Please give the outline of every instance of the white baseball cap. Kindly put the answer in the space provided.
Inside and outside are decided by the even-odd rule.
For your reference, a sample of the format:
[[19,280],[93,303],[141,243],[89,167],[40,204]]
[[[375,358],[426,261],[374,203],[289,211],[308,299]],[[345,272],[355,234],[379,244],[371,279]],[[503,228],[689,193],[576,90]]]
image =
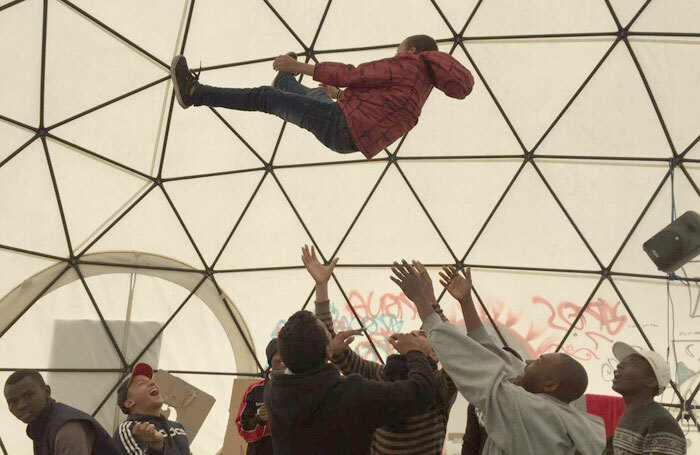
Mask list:
[[658,388],[657,395],[662,393],[669,384],[671,377],[670,367],[666,360],[659,354],[653,351],[640,349],[636,349],[628,344],[623,342],[615,342],[612,348],[613,353],[617,360],[621,362],[629,356],[635,354],[644,358],[650,365],[657,380]]

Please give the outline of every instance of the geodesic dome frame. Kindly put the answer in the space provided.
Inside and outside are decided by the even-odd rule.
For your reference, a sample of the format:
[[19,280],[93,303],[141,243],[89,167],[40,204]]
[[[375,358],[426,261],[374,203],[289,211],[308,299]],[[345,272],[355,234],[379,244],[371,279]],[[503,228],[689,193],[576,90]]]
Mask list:
[[[421,11],[433,14],[433,23],[441,23],[440,35],[435,35],[443,50],[459,56],[475,75],[477,82],[474,93],[460,106],[439,100],[439,110],[427,104],[420,125],[370,163],[360,158],[334,156],[306,140],[281,121],[267,120],[256,127],[272,139],[254,144],[245,129],[255,127],[242,117],[219,109],[209,108],[205,122],[218,124],[226,130],[231,141],[237,143],[241,154],[247,154],[248,160],[243,164],[236,162],[232,169],[224,167],[220,170],[208,169],[193,173],[183,172],[188,163],[183,150],[172,153],[178,142],[185,142],[181,148],[193,150],[183,135],[173,137],[173,133],[191,134],[194,128],[203,124],[199,119],[194,127],[184,120],[192,111],[181,111],[175,105],[167,74],[169,67],[161,49],[157,53],[111,23],[108,9],[98,11],[103,15],[90,12],[94,4],[64,0],[44,0],[41,4],[39,91],[38,110],[38,122],[30,122],[10,114],[14,107],[9,104],[0,106],[0,119],[11,129],[25,132],[30,136],[12,151],[0,153],[0,172],[34,150],[43,155],[48,173],[67,253],[63,255],[26,247],[15,242],[16,226],[10,227],[4,235],[0,230],[0,250],[62,263],[62,268],[43,289],[27,301],[23,311],[1,325],[0,342],[17,321],[67,273],[76,273],[110,338],[115,340],[100,312],[100,304],[92,295],[88,281],[83,278],[82,268],[99,266],[135,269],[144,268],[176,273],[195,273],[200,275],[199,285],[190,292],[183,306],[203,283],[212,284],[223,294],[227,294],[225,285],[220,284],[224,277],[277,271],[290,273],[303,267],[298,263],[292,264],[285,260],[268,264],[243,264],[236,267],[236,261],[225,260],[233,242],[242,237],[244,242],[253,237],[255,229],[240,234],[240,228],[245,225],[251,208],[256,206],[256,198],[266,201],[267,188],[273,188],[288,212],[287,220],[296,223],[304,239],[315,246],[326,263],[350,248],[368,248],[365,257],[373,257],[375,244],[370,239],[371,230],[361,225],[367,218],[368,207],[384,195],[383,184],[390,179],[403,185],[403,196],[409,196],[397,206],[411,202],[423,218],[423,222],[432,232],[427,248],[443,248],[443,260],[426,257],[427,266],[434,269],[449,262],[463,269],[467,264],[476,270],[513,272],[523,274],[536,273],[591,277],[593,284],[585,294],[578,297],[582,303],[566,321],[568,326],[552,349],[561,350],[582,325],[583,318],[603,285],[611,289],[641,337],[642,344],[650,348],[654,347],[643,326],[632,310],[633,305],[625,297],[626,291],[619,286],[619,280],[636,279],[666,284],[669,301],[672,295],[669,276],[649,272],[649,265],[627,268],[634,262],[639,262],[641,255],[632,256],[621,266],[619,259],[633,248],[640,250],[639,238],[664,226],[670,219],[654,219],[662,210],[654,211],[661,204],[669,204],[672,211],[676,208],[676,186],[684,186],[678,190],[679,207],[696,208],[700,194],[696,181],[700,173],[700,160],[697,154],[700,137],[689,121],[683,123],[683,118],[693,118],[693,94],[688,90],[686,100],[674,98],[659,82],[660,68],[665,62],[659,60],[666,50],[658,54],[648,50],[658,43],[668,47],[697,47],[700,35],[696,30],[667,29],[684,9],[659,0],[638,1],[633,4],[617,1],[601,1],[599,5],[580,8],[596,9],[593,22],[607,20],[610,26],[602,31],[570,32],[567,28],[576,20],[557,10],[569,8],[576,12],[570,1],[564,7],[545,2],[529,7],[505,1],[493,2],[474,1],[465,7],[458,2],[422,1],[394,8],[405,8],[404,14],[408,15],[420,5]],[[44,108],[61,98],[47,93],[47,68],[64,64],[54,59],[49,63],[52,41],[48,25],[51,14],[59,14],[62,20],[69,15],[106,33],[114,42],[130,52],[134,51],[163,74],[116,96],[105,97],[100,93],[99,103],[64,116],[52,115],[49,122]],[[649,166],[655,170],[648,186],[651,194],[644,194],[644,204],[633,214],[631,227],[625,227],[622,241],[606,249],[606,256],[589,238],[591,227],[582,225],[581,205],[571,210],[571,194],[562,190],[562,181],[556,176],[561,167],[572,162],[595,166],[603,163],[611,168],[620,164],[640,167]],[[588,257],[588,267],[514,263],[483,260],[490,255],[503,255],[530,242],[527,237],[501,242],[507,229],[489,230],[517,185],[526,178],[529,185],[540,185],[541,192],[534,196],[525,195],[517,201],[536,205],[543,203],[543,195],[555,206]],[[565,93],[564,103],[554,109],[534,105],[533,112],[538,113],[549,110],[551,117],[539,121],[540,130],[534,127],[525,110],[506,100],[504,93],[515,96],[506,89],[514,81],[503,77],[496,62],[504,55],[477,47],[484,44],[503,43],[515,47],[522,43],[537,43],[543,53],[552,50],[556,66],[565,55],[554,50],[559,43],[589,43],[596,51],[572,47],[583,56],[585,71],[578,71],[576,83],[553,89],[559,93]],[[188,259],[193,258],[196,263],[189,263],[194,269],[161,266],[125,264],[85,259],[97,250],[121,250],[119,242],[105,245],[104,240],[121,222],[156,194],[161,195],[180,229],[179,240],[185,240],[191,249]],[[55,168],[57,148],[87,157],[135,178],[142,183],[130,198],[122,199],[109,216],[101,218],[98,228],[82,236],[83,240],[77,248],[71,223],[80,224],[81,216],[71,216],[65,205],[64,189],[69,179],[62,179]],[[94,124],[81,123],[116,105],[121,105],[154,89],[164,89],[165,96],[159,110],[161,115],[158,125],[150,128],[157,131],[152,163],[148,166],[136,165],[133,157],[126,152],[124,163],[113,150],[102,150],[98,140],[89,146],[74,138],[83,134],[67,128],[87,129],[99,125],[107,130],[121,126],[98,118]],[[465,197],[458,194],[473,191],[467,181],[465,187],[453,186],[440,198],[432,195],[426,200],[427,184],[421,169],[438,173],[435,169],[461,168],[473,165],[479,172],[488,168],[489,163],[509,163],[508,172],[502,172],[499,189],[488,188],[492,199],[483,205],[489,207],[471,229],[467,242],[454,240],[460,236],[444,231],[449,219],[464,219],[452,213],[435,216],[436,211],[443,211],[452,196],[463,202]],[[203,228],[193,229],[190,218],[183,215],[182,190],[175,198],[174,189],[178,183],[247,175],[254,176],[240,199],[233,222],[228,221],[222,241],[208,252],[200,246],[209,232]],[[292,171],[312,169],[322,172],[332,169],[361,169],[351,173],[350,179],[371,181],[369,186],[365,185],[352,211],[333,241],[317,239],[322,228],[318,217],[329,205],[309,208],[307,200],[320,196],[312,192],[303,192],[291,183]],[[307,62],[331,57],[337,60],[358,55],[379,57],[372,52],[396,48],[398,42],[340,47],[320,46],[329,15],[340,8],[346,13],[349,7],[339,1],[323,1],[316,17],[303,22],[307,37],[287,20],[287,12],[299,22],[298,13],[286,3],[264,0],[247,6],[262,9],[287,33],[287,45],[300,46]],[[618,84],[600,92],[610,96],[610,107],[618,107],[622,112],[610,129],[604,130],[597,142],[592,142],[577,150],[576,145],[595,135],[595,129],[581,120],[579,108],[591,110],[592,100],[583,98],[590,92],[600,94],[589,87],[610,76],[601,74],[609,68],[613,72],[612,79]],[[470,114],[473,124],[460,123],[453,117],[475,107],[469,104],[475,96],[482,96],[479,102],[488,103],[495,116],[488,117],[488,121],[501,122],[499,132],[508,134],[512,146],[504,147],[502,137],[487,139],[495,142],[476,143],[482,147],[477,151],[468,140],[450,142],[445,136],[470,136],[469,127],[479,129],[479,115]],[[226,5],[208,5],[191,1],[182,3],[181,15],[170,14],[179,27],[167,38],[175,45],[174,53],[188,53],[188,41],[191,37],[193,20],[201,10],[214,10]],[[625,128],[630,126],[624,119],[647,120],[651,117],[634,117],[630,110],[642,104],[653,114],[654,125],[640,126],[640,131],[655,129],[657,134],[646,151],[624,148],[625,142],[634,143]],[[203,78],[227,70],[243,70],[271,62],[276,55],[230,61],[224,51],[213,66],[208,60],[201,69]],[[236,317],[233,306],[223,302],[257,365],[257,371],[228,371],[229,375],[252,375],[262,373],[263,367],[255,352],[261,348],[242,328],[246,324]],[[337,296],[345,302],[356,323],[366,327],[365,315],[360,314],[353,304],[353,294],[344,283],[354,281],[349,274],[344,278],[337,272],[333,277]],[[504,33],[512,28],[518,30],[520,21],[525,29],[537,21],[527,16],[528,11],[535,15],[553,14],[552,33]],[[510,326],[493,315],[494,307],[476,291],[482,287],[476,279],[474,292],[486,316],[492,323],[501,340],[507,342],[501,331]],[[350,260],[339,264],[338,272],[358,270],[386,269],[391,263],[385,260],[373,261]],[[673,389],[681,404],[669,404],[688,410],[688,416],[700,431],[700,426],[693,412],[698,386],[690,395],[682,394],[674,384]],[[680,292],[692,292],[699,281],[700,269],[691,264],[687,267],[689,275],[673,282]],[[39,4],[38,0],[16,0],[0,6],[0,19],[31,4]],[[125,373],[139,358],[127,362],[117,343],[112,342],[121,362],[121,372]],[[621,92],[633,84],[644,97],[615,97],[616,90]],[[383,349],[376,347],[376,338],[367,336],[368,348],[381,360]],[[304,150],[299,160],[289,159],[288,143]],[[615,77],[622,67],[632,70],[636,80]],[[474,28],[480,17],[485,17],[481,30],[493,29],[494,33],[480,33]],[[238,308],[245,307],[247,303],[233,293],[228,293]],[[519,51],[509,51],[503,60],[512,65]],[[394,225],[385,225],[387,230],[405,230],[401,218]],[[204,204],[212,195],[204,189],[197,199]],[[561,246],[541,239],[537,245],[556,249]],[[258,246],[274,243],[274,238],[257,238]],[[302,306],[307,306],[314,292],[309,288]],[[671,101],[681,103],[682,112],[672,111]],[[525,18],[505,14],[506,8],[512,8]],[[183,162],[175,171],[168,169],[168,162]],[[414,254],[406,247],[411,241],[399,241],[406,254]],[[693,61],[685,61],[691,73],[698,68]],[[115,22],[127,23],[125,17],[115,13]],[[584,206],[589,210],[600,209],[587,200]],[[590,190],[599,196],[607,194],[607,189]],[[693,310],[691,294],[691,319],[696,317],[697,304]],[[433,133],[426,127],[440,128],[441,124],[446,128]],[[2,365],[3,372],[13,370],[16,366]],[[566,144],[576,151],[561,150],[561,144]],[[86,63],[76,51],[74,61]],[[650,29],[640,28],[647,17],[646,25],[656,25]],[[197,30],[201,36],[207,35],[199,23]],[[557,134],[573,136],[570,143]],[[117,382],[103,401],[103,405],[116,388]],[[419,136],[421,142],[412,144],[412,136]],[[206,48],[206,43],[199,42],[198,52]],[[313,223],[309,218],[310,209],[315,213]],[[534,76],[541,77],[547,72],[546,68]],[[586,185],[577,187],[577,191],[587,191]],[[499,28],[498,12],[504,16]],[[646,223],[652,223],[649,229],[640,229]],[[658,148],[660,136],[663,140],[663,149]],[[382,201],[381,210],[391,205]],[[213,219],[210,224],[227,224]],[[159,336],[162,330],[150,340],[149,345]],[[221,203],[225,195],[220,194],[217,203]],[[546,98],[551,94],[543,92],[539,96]],[[417,231],[424,234],[427,230],[416,227]],[[268,222],[275,222],[274,218],[262,218]],[[361,172],[372,177],[357,177]],[[124,75],[116,70],[114,78]],[[650,80],[648,73],[653,73],[656,79]],[[59,54],[59,60],[71,54]],[[107,141],[115,141],[115,137],[105,137]],[[503,242],[503,251],[495,247]],[[218,55],[216,50],[205,58]],[[256,70],[251,69],[251,74],[257,76]],[[299,236],[288,235],[296,241]],[[457,173],[451,170],[450,179]],[[565,61],[573,67],[573,60]],[[433,94],[430,102],[440,94]],[[646,59],[639,57],[642,50]],[[591,153],[592,148],[602,153]],[[336,17],[334,25],[341,23]],[[680,87],[680,91],[693,87]],[[366,5],[354,7],[361,10]],[[161,329],[166,329],[169,319]],[[20,55],[10,54],[11,59]],[[271,210],[280,209],[276,204]],[[368,15],[372,10],[363,10]],[[650,38],[653,44],[646,44]],[[566,123],[570,117],[573,123]],[[221,77],[218,82],[228,79]],[[582,264],[587,261],[574,261]],[[610,175],[619,176],[611,171]]]

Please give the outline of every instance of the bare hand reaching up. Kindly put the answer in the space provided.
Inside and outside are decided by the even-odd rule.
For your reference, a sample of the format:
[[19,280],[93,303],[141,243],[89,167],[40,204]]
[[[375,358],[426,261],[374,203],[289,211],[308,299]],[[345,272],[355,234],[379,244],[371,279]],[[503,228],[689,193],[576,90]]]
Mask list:
[[466,278],[461,276],[454,266],[448,266],[443,268],[443,272],[439,273],[441,278],[440,283],[445,286],[450,294],[459,301],[464,319],[467,332],[471,332],[482,326],[482,323],[471,296],[472,281],[470,268],[466,268]]
[[302,249],[302,261],[307,270],[317,284],[320,283],[326,283],[328,282],[339,259],[337,257],[328,265],[323,265],[319,260],[316,254],[314,246],[305,245]]
[[412,264],[417,271],[420,278],[423,286],[423,290],[425,297],[429,299],[432,304],[436,304],[435,294],[432,280],[427,270],[423,264],[419,261],[413,259]]
[[402,260],[401,264],[394,262],[392,269],[394,276],[390,277],[401,289],[408,298],[416,304],[416,308],[422,320],[434,312],[430,298],[425,295],[425,285],[415,267],[409,264],[406,260]]
[[447,288],[448,292],[457,300],[460,302],[470,296],[472,284],[470,267],[466,269],[466,278],[462,277],[454,266],[445,266],[440,274],[441,279],[440,284]]

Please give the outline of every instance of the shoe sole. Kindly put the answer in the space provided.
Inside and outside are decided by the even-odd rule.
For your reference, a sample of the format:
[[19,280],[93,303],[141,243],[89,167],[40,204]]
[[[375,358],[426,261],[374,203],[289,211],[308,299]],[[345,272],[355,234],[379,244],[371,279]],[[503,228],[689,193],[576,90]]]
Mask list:
[[173,59],[171,63],[170,72],[170,77],[173,84],[175,94],[177,100],[179,104],[183,109],[187,109],[189,106],[184,100],[180,91],[180,88],[175,74],[175,70],[179,61],[185,57],[180,55],[176,55]]

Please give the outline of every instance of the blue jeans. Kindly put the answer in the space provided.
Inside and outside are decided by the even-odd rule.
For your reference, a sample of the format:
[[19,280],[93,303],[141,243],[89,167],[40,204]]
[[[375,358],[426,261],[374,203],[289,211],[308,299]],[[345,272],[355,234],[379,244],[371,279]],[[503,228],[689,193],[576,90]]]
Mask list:
[[203,85],[195,82],[194,105],[201,105],[247,111],[256,111],[265,112],[279,117],[313,133],[320,142],[333,151],[340,153],[350,153],[358,150],[352,140],[342,109],[320,88],[311,89],[300,84],[293,75],[283,73],[278,80],[278,88],[267,86],[243,89],[229,88],[221,88]]

